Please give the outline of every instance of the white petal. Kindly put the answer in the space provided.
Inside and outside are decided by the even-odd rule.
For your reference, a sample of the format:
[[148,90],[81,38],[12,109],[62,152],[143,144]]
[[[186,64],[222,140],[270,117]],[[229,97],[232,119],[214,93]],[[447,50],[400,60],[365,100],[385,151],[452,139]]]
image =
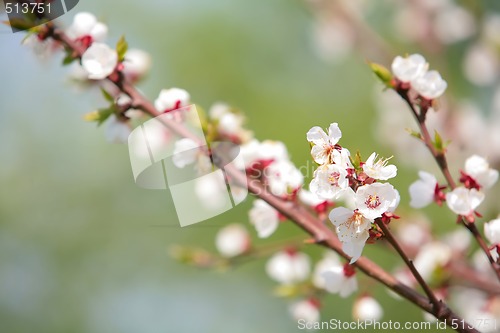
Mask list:
[[183,168],[186,166],[194,163],[199,152],[199,146],[192,140],[188,138],[184,138],[175,142],[173,153],[172,160],[175,166],[179,168]]
[[340,129],[338,125],[338,123],[331,123],[328,130],[329,142],[332,145],[336,145],[342,136],[341,130]]
[[316,145],[320,145],[324,144],[328,142],[328,136],[322,128],[318,126],[314,126],[307,132],[306,136],[308,141]]
[[363,250],[366,243],[366,241],[369,237],[369,235],[368,231],[365,231],[361,233],[355,241],[347,242],[343,243],[342,249],[347,255],[351,256],[350,264],[352,264],[358,260],[361,256]]
[[499,219],[495,219],[489,222],[484,224],[484,232],[486,237],[491,244],[500,244],[500,217]]

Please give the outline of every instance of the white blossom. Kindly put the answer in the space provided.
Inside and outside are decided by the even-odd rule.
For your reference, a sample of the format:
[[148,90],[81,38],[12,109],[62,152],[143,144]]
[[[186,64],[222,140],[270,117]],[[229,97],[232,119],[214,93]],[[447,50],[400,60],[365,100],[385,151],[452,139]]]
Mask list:
[[371,221],[363,216],[359,212],[350,210],[344,207],[337,207],[332,210],[329,215],[330,220],[336,228],[336,231],[339,239],[342,243],[342,250],[351,257],[351,264],[355,262],[361,255],[362,251],[369,236],[369,230],[371,227]]
[[295,321],[304,320],[310,326],[319,321],[320,317],[320,312],[318,306],[314,301],[310,300],[302,300],[294,303],[290,305],[289,310],[292,317]]
[[326,200],[337,199],[342,193],[349,185],[349,181],[347,178],[347,173],[345,169],[341,167],[337,164],[325,164],[317,168],[314,173],[314,177],[310,184],[310,190],[317,195],[317,196]]
[[328,135],[321,127],[317,126],[312,127],[307,133],[307,140],[313,144],[311,150],[311,154],[315,162],[319,164],[325,164],[331,162],[332,158],[332,154],[335,149],[335,146],[339,141],[342,135],[342,134],[337,123],[331,123],[328,129]]
[[485,43],[478,43],[466,49],[463,65],[462,65],[465,76],[469,81],[478,86],[488,86],[494,84],[497,79],[500,68],[500,62],[497,55],[496,49]]
[[374,152],[370,156],[367,161],[363,165],[363,170],[365,174],[372,178],[379,180],[387,180],[396,176],[397,174],[397,167],[394,165],[387,165],[388,159],[382,159],[377,160],[378,155]]
[[356,206],[360,213],[366,218],[373,221],[373,220],[382,216],[385,212],[393,210],[399,199],[399,195],[392,185],[388,183],[372,183],[374,184],[364,185],[358,188],[356,192]]
[[151,67],[152,60],[150,55],[146,52],[142,50],[138,49],[131,49],[126,52],[125,57],[123,63],[123,71],[124,75],[128,77],[132,80],[136,80],[142,77],[148,73]]
[[277,211],[265,201],[261,199],[258,199],[253,202],[253,207],[250,209],[249,214],[250,223],[254,226],[257,232],[259,238],[266,238],[275,232],[278,227],[279,223],[279,216]]
[[289,155],[286,146],[283,142],[279,141],[269,140],[265,140],[261,142],[258,152],[258,160],[272,160],[274,161],[289,160]]
[[432,276],[436,269],[440,267],[444,267],[448,263],[451,258],[452,254],[451,248],[443,243],[437,242],[432,242],[434,243],[429,243],[420,248],[420,250],[415,258],[414,263],[415,267],[423,278],[428,281]]
[[469,12],[462,7],[453,5],[451,5],[444,9],[445,10],[438,11],[437,15],[434,21],[434,28],[438,38],[445,43],[450,44],[458,42],[470,37],[475,33],[476,28],[474,18]]
[[115,50],[114,50],[107,45],[102,43],[93,43],[83,54],[81,59],[81,63],[83,68],[87,73],[89,79],[98,80],[104,79],[111,74],[114,70],[117,64],[118,60],[118,56]]
[[314,193],[310,191],[305,189],[301,189],[298,193],[298,197],[301,202],[310,207],[315,208],[321,205],[324,205],[327,201]]
[[326,283],[323,273],[329,269],[334,266],[341,266],[339,256],[335,252],[331,251],[326,251],[322,259],[317,262],[314,269],[312,279],[312,283],[318,288],[325,289]]
[[468,189],[464,187],[456,187],[453,191],[446,193],[446,201],[449,208],[455,213],[459,215],[467,216],[473,213],[476,208],[481,204],[484,199],[484,193],[480,192],[475,189]]
[[485,236],[492,245],[500,244],[500,216],[499,218],[492,220],[489,222],[484,224],[484,232]]
[[428,205],[434,201],[435,191],[438,184],[435,176],[431,174],[424,171],[419,171],[419,175],[420,179],[411,184],[409,188],[409,192],[411,199],[410,206],[414,208],[422,208]]
[[253,137],[253,133],[243,127],[245,120],[244,115],[236,110],[231,109],[231,107],[224,103],[216,103],[210,108],[209,113],[211,119],[215,120],[217,126],[217,130],[222,134],[239,139],[242,142],[247,142]]
[[156,109],[160,112],[166,112],[175,110],[190,105],[190,95],[186,90],[178,88],[171,88],[169,89],[162,89],[158,97],[154,103]]
[[310,275],[310,258],[304,253],[292,251],[282,251],[273,255],[266,264],[266,271],[270,278],[282,284],[291,284],[304,281]]
[[339,265],[335,266],[332,266],[327,270],[323,272],[323,276],[325,281],[325,288],[328,292],[336,294],[338,293],[340,297],[345,298],[357,291],[358,287],[356,276],[354,273],[347,270],[345,265]]
[[303,182],[303,176],[301,172],[293,165],[293,163],[287,160],[282,160],[271,163],[265,170],[265,174],[268,184],[270,190],[274,195],[283,197],[291,194],[298,190],[302,186]]
[[409,82],[414,80],[424,75],[428,68],[428,64],[423,56],[419,54],[413,54],[407,57],[398,56],[393,60],[391,68],[394,74],[400,81],[405,82]]
[[382,318],[383,314],[383,310],[380,304],[377,300],[370,296],[362,296],[355,301],[353,308],[353,315],[354,319],[362,321],[378,321]]
[[105,131],[105,135],[108,142],[112,143],[123,144],[128,142],[128,138],[132,130],[130,125],[127,121],[119,121],[115,115],[111,115],[107,122],[107,125]]
[[187,138],[183,138],[176,141],[174,145],[173,155],[172,157],[172,161],[175,166],[179,168],[183,168],[188,165],[195,163],[196,160],[199,153],[199,147],[197,143],[191,139]]
[[75,15],[72,24],[66,31],[66,33],[70,38],[75,39],[81,38],[87,36],[92,37],[93,41],[101,42],[105,40],[107,36],[108,30],[106,25],[98,21],[96,17],[92,14],[87,12],[80,12]]
[[245,227],[240,224],[230,224],[221,229],[217,234],[215,243],[217,249],[223,256],[228,257],[232,257],[240,255],[244,253],[249,249],[250,245],[250,237]]
[[443,94],[447,87],[447,81],[443,80],[439,72],[433,70],[425,73],[424,75],[419,77],[412,81],[412,86],[420,95],[429,100],[434,99],[439,97]]
[[497,182],[499,175],[498,170],[491,169],[487,161],[483,158],[477,155],[473,155],[466,160],[465,165],[465,172],[470,176],[482,187],[486,189],[490,188]]

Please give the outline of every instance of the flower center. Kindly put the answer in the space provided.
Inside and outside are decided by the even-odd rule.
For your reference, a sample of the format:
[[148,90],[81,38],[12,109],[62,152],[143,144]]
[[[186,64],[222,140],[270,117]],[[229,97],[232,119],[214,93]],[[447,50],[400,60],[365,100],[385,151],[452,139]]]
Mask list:
[[340,177],[340,173],[338,172],[332,172],[328,178],[329,183],[333,186],[337,186],[339,185],[338,182]]
[[347,229],[351,230],[356,233],[357,233],[361,232],[360,227],[362,223],[362,218],[364,217],[360,214],[356,212],[349,218],[348,218],[346,222],[345,222]]
[[380,199],[378,195],[369,195],[365,202],[365,204],[368,208],[373,209],[375,209],[381,205]]

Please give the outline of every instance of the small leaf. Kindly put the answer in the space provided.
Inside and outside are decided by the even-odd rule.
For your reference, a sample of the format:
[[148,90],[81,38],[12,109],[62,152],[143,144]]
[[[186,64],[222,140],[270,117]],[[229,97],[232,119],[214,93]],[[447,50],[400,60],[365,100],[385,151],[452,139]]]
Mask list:
[[101,88],[101,92],[106,101],[107,101],[114,104],[115,102],[115,100],[111,94],[105,90],[106,89]]
[[122,35],[118,42],[117,41],[116,50],[118,55],[118,59],[121,63],[124,60],[126,52],[127,52],[128,48],[128,44],[126,41],[124,36]]
[[67,53],[62,62],[63,66],[66,66],[70,64],[76,60],[76,58],[71,55],[73,54]]
[[442,153],[444,150],[444,146],[443,141],[440,135],[436,129],[434,139],[434,145],[438,152]]
[[412,136],[420,140],[422,140],[422,136],[420,132],[415,131],[409,128],[406,128],[406,131]]
[[90,122],[97,122],[99,126],[107,120],[110,116],[116,112],[116,110],[112,105],[112,107],[101,109],[96,110],[91,112],[84,115],[84,120]]
[[375,63],[371,62],[367,62],[370,67],[373,73],[381,80],[384,85],[390,88],[393,88],[392,80],[393,78],[392,74],[385,66]]
[[33,22],[23,18],[13,17],[15,18],[10,18],[9,21],[3,21],[3,23],[12,27],[19,30],[27,30],[33,27]]
[[361,167],[362,159],[361,155],[359,151],[357,151],[355,156],[354,159],[351,157],[349,157],[353,166],[356,170],[359,170]]

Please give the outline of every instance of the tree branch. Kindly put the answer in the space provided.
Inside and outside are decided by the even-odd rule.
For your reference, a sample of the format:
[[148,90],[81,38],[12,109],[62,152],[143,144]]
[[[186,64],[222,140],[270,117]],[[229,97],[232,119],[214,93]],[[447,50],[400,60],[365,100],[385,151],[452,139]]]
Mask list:
[[[333,232],[317,218],[302,206],[292,205],[288,202],[269,193],[261,183],[254,179],[249,178],[243,173],[230,165],[223,167],[230,178],[234,181],[243,186],[247,185],[249,191],[269,204],[309,234],[320,245],[336,252],[346,259],[351,258],[342,251],[342,245]],[[443,303],[441,308],[437,309],[428,299],[413,289],[403,284],[376,264],[365,257],[361,257],[356,261],[355,266],[368,276],[378,281],[402,297],[449,325],[453,322],[465,323],[462,327],[457,328],[457,332],[479,332],[468,326],[463,320]],[[162,114],[157,111],[152,103],[136,90],[134,86],[124,80],[120,72],[116,70],[107,79],[131,98],[133,108],[139,109],[152,117],[157,117]],[[80,58],[85,50],[82,46],[68,38],[62,30],[56,28],[53,24],[49,23],[44,28],[43,34],[58,41],[66,47],[73,50],[75,58]],[[191,139],[198,143],[200,139],[187,130],[183,125],[162,117],[162,123],[179,136]]]

